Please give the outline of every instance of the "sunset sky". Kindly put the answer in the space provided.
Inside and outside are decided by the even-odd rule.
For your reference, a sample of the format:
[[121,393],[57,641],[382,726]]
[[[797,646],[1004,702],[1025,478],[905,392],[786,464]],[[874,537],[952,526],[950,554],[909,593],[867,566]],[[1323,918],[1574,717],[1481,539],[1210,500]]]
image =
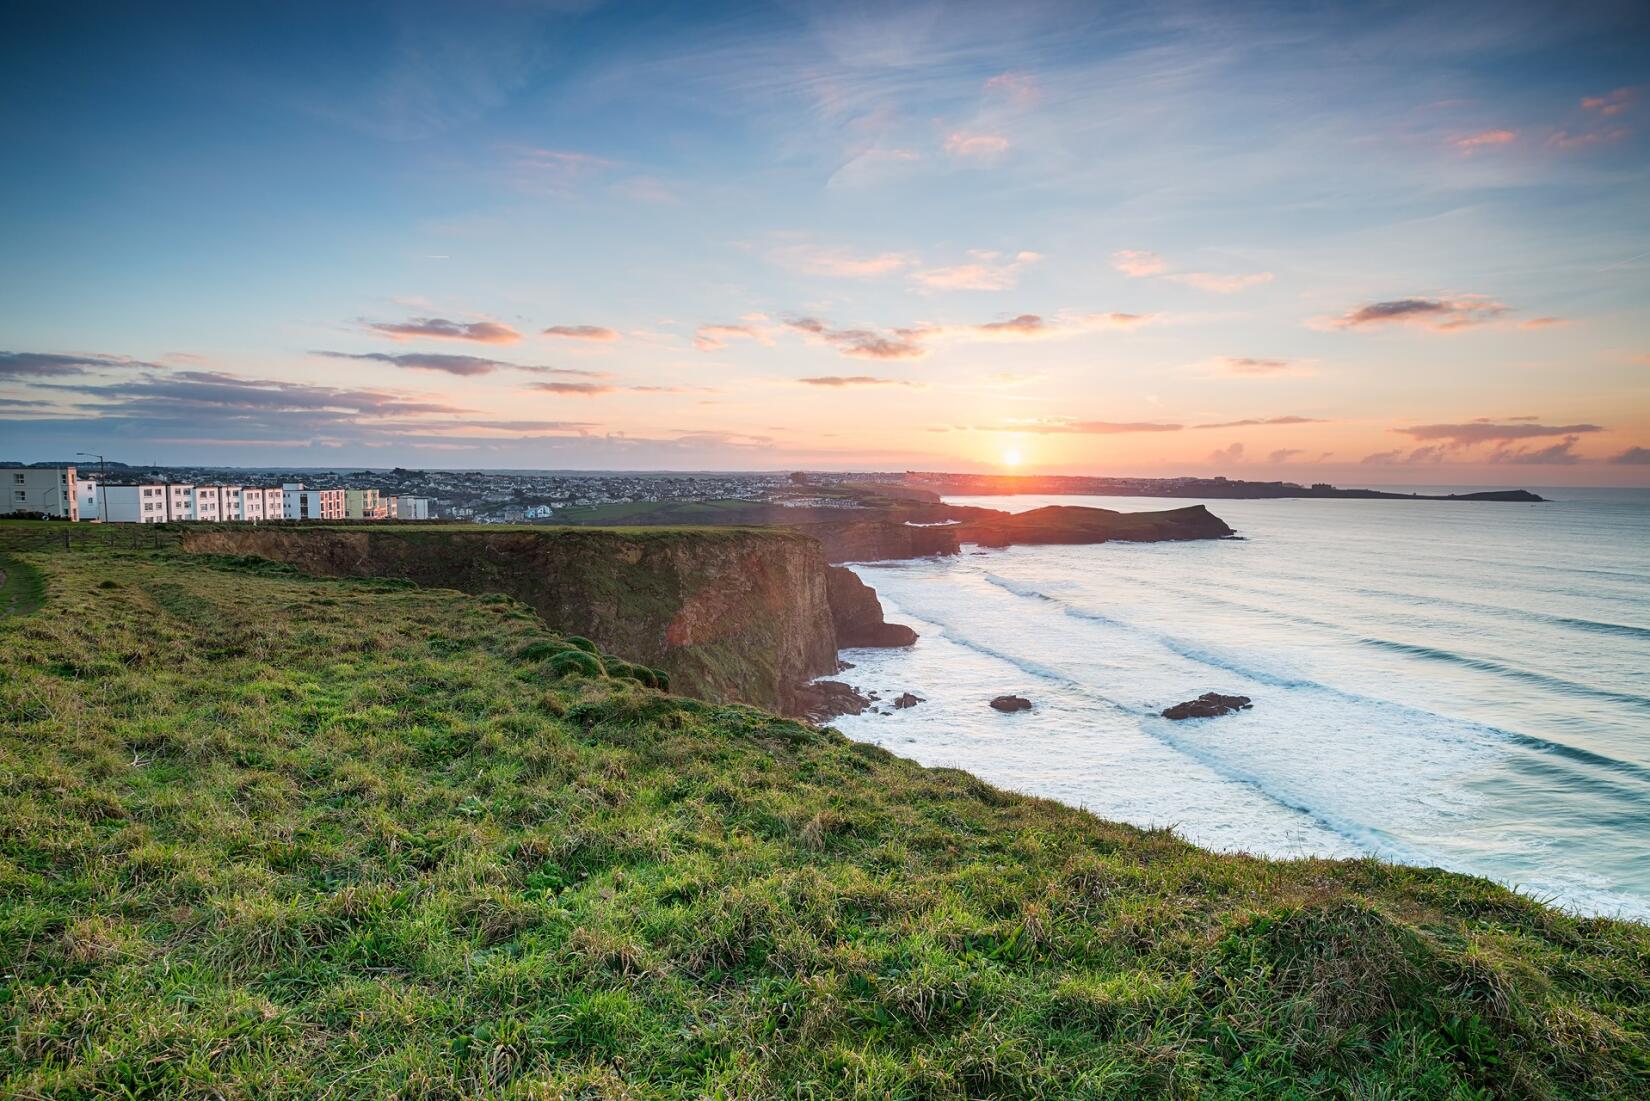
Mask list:
[[601,5],[518,2],[411,4],[12,5],[0,51],[0,459],[61,460],[86,449],[131,463],[423,467],[1004,469],[1115,475],[1211,474],[1364,484],[1650,484],[1650,4],[1612,4],[962,4]]

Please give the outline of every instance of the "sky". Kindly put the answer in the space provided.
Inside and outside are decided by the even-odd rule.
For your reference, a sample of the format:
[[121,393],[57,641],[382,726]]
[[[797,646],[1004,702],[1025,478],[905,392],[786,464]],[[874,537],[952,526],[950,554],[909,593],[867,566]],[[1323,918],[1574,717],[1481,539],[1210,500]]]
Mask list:
[[63,460],[85,450],[134,464],[599,469],[906,469],[1463,485],[1650,485],[1650,7],[1642,3],[788,3],[765,4],[434,3],[98,4],[9,3],[0,71],[0,459]]

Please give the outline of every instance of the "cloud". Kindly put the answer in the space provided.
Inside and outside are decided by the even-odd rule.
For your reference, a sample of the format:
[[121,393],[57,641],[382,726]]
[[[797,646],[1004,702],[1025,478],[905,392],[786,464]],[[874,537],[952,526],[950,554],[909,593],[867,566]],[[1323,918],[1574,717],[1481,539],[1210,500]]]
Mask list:
[[816,318],[805,317],[786,321],[786,326],[833,347],[846,356],[886,360],[920,358],[927,352],[915,330],[897,330],[887,335],[864,329],[837,329]]
[[595,396],[613,392],[618,388],[607,384],[587,382],[538,382],[528,384],[530,389],[551,393],[580,396]]
[[1578,435],[1569,435],[1559,442],[1543,448],[1513,448],[1501,447],[1488,456],[1488,462],[1536,465],[1572,465],[1582,461],[1582,457],[1574,453],[1573,449],[1580,439]]
[[1464,295],[1453,298],[1436,298],[1414,297],[1374,302],[1354,308],[1332,322],[1334,327],[1349,329],[1368,328],[1386,325],[1412,325],[1445,332],[1488,323],[1508,312],[1508,306],[1479,295]]
[[613,330],[605,327],[589,325],[554,325],[543,330],[543,335],[593,342],[611,342],[619,339],[619,334]]
[[1132,278],[1141,278],[1161,274],[1169,269],[1167,262],[1156,252],[1141,250],[1120,250],[1113,253],[1111,259],[1112,265],[1115,269]]
[[408,369],[437,371],[462,377],[474,377],[489,374],[499,370],[516,370],[530,373],[598,377],[598,373],[585,370],[518,364],[477,356],[421,353],[392,354],[386,353],[350,353],[322,350],[316,350],[310,354],[324,357],[381,362]]
[[742,324],[708,324],[699,326],[695,331],[694,346],[702,351],[720,350],[727,347],[729,342],[737,340],[750,340],[770,346],[773,341],[766,334],[750,325]]
[[1208,292],[1222,294],[1232,294],[1273,281],[1274,275],[1270,272],[1260,272],[1241,274],[1220,274],[1204,272],[1190,272],[1163,276],[1168,280]]
[[1258,426],[1282,426],[1306,424],[1327,423],[1321,419],[1294,415],[1286,415],[1263,418],[1252,418],[1191,426],[1196,429],[1219,429]]
[[915,384],[908,381],[860,375],[861,376],[823,376],[798,378],[799,383],[815,387],[837,388],[867,386],[910,386]]
[[1288,359],[1223,356],[1216,359],[1213,364],[1219,374],[1237,377],[1278,377],[1311,375],[1310,368]]
[[944,141],[944,149],[950,156],[961,158],[992,158],[1006,151],[1010,144],[1008,139],[1000,135],[984,133],[971,133],[959,130],[948,134]]
[[163,370],[159,365],[125,357],[93,354],[72,354],[0,351],[0,379],[67,377],[83,375],[94,371],[116,369],[142,369]]
[[1514,143],[1518,137],[1518,131],[1506,129],[1491,129],[1455,139],[1450,143],[1464,155],[1469,155],[1478,150]]
[[1588,97],[1581,99],[1581,105],[1584,109],[1606,117],[1612,117],[1626,111],[1637,100],[1639,89],[1635,87],[1622,87],[1600,96]]
[[1014,72],[1004,72],[988,78],[983,85],[984,94],[1004,97],[1014,106],[1022,108],[1034,105],[1040,99],[1040,89],[1035,79],[1026,74]]
[[1036,420],[1016,421],[990,430],[997,431],[1024,432],[1042,434],[1066,434],[1099,435],[1176,432],[1184,429],[1183,425],[1170,423],[1138,422],[1085,421],[1060,418],[1045,418]]
[[1209,461],[1219,464],[1230,464],[1242,462],[1244,455],[1244,445],[1240,442],[1233,442],[1225,448],[1216,450],[1210,453]]
[[370,330],[397,340],[425,338],[469,341],[488,344],[509,344],[520,340],[520,334],[508,325],[491,321],[466,323],[431,317],[423,317],[397,323],[363,321]]
[[773,250],[769,255],[771,260],[785,267],[805,274],[854,279],[877,278],[905,268],[915,263],[915,259],[907,254],[896,252],[884,252],[866,256],[853,255],[845,250],[808,245],[793,245]]
[[1017,284],[1020,274],[1025,267],[1042,259],[1040,254],[1029,251],[1020,251],[1004,262],[999,253],[988,251],[974,251],[969,254],[976,262],[949,267],[930,269],[914,273],[912,279],[923,286],[933,289],[993,291],[1011,289]]
[[1466,423],[1425,425],[1399,428],[1393,430],[1421,441],[1439,441],[1453,448],[1470,447],[1485,443],[1505,443],[1510,441],[1561,436],[1574,436],[1605,431],[1603,427],[1592,424],[1577,424],[1554,426],[1526,422],[1516,423],[1495,423],[1484,421],[1474,421]]
[[1519,329],[1532,330],[1566,326],[1572,323],[1570,319],[1552,316],[1528,319],[1519,323]]
[[1610,457],[1607,461],[1612,464],[1629,465],[1650,465],[1650,448],[1639,446],[1632,446],[1621,452]]
[[1628,127],[1607,127],[1604,128],[1574,132],[1563,130],[1555,131],[1548,139],[1548,146],[1567,152],[1584,150],[1600,145],[1608,144],[1623,140],[1632,133]]
[[507,150],[513,166],[516,182],[526,189],[565,193],[586,180],[604,174],[615,167],[615,162],[592,154],[569,150],[559,150],[515,145]]
[[1269,453],[1267,461],[1274,464],[1281,464],[1289,462],[1305,452],[1301,449],[1278,449]]

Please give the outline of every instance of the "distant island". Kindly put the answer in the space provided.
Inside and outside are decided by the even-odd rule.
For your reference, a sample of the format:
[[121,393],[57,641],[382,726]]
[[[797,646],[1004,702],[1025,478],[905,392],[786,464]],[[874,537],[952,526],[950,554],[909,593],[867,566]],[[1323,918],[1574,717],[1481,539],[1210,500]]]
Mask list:
[[1112,496],[1141,496],[1230,499],[1364,499],[1536,503],[1547,500],[1539,495],[1524,489],[1492,490],[1445,494],[1404,493],[1356,488],[1344,489],[1322,482],[1308,486],[1282,481],[1259,482],[1225,478],[1112,478],[1081,476],[972,474],[933,472],[907,472],[902,475],[866,475],[879,481],[896,478],[905,484],[951,495],[999,495],[1044,494]]

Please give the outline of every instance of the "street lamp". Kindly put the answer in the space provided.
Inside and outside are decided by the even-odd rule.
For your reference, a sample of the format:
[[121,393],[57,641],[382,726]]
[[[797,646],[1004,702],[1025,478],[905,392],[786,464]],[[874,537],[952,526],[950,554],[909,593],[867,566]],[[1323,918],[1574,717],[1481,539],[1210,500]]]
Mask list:
[[98,522],[103,523],[108,523],[107,510],[107,460],[103,455],[81,451],[75,454],[96,459],[100,464],[100,476],[98,492],[100,496],[99,515]]

